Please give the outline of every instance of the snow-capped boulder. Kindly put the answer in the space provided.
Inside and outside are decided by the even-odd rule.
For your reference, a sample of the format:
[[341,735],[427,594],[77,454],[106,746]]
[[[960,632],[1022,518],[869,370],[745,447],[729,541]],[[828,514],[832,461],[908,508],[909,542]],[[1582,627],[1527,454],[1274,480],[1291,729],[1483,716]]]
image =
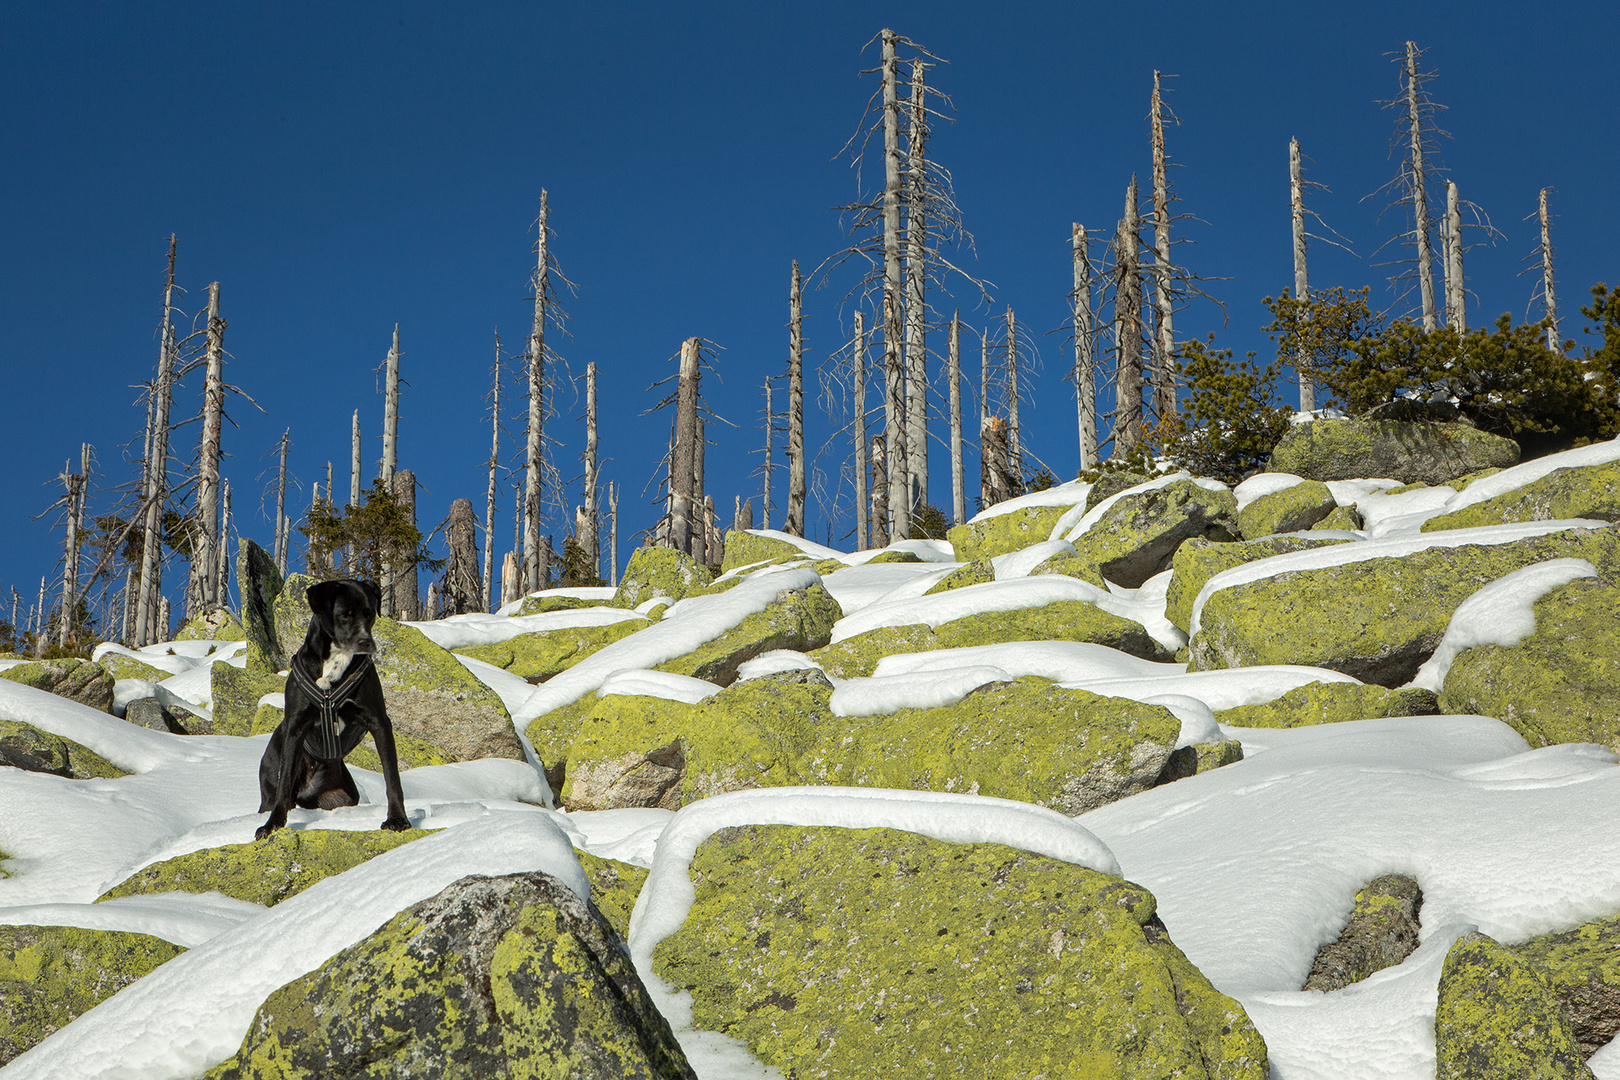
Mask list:
[[492,664],[534,683],[543,682],[609,644],[650,624],[646,619],[630,619],[603,625],[568,626],[544,631],[521,634],[503,641],[455,648],[453,652]]
[[665,598],[673,602],[710,585],[713,579],[709,571],[684,553],[668,547],[642,546],[633,551],[611,604],[616,607],[632,609],[656,598]]
[[1416,880],[1406,875],[1390,874],[1374,879],[1357,892],[1349,919],[1337,939],[1319,949],[1303,989],[1330,992],[1360,981],[1378,971],[1397,965],[1418,948],[1422,893]]
[[237,1055],[206,1074],[212,1080],[264,1080],[291,1075],[385,1075],[399,1077],[554,1075],[586,1080],[696,1080],[667,1022],[651,1002],[618,936],[597,910],[556,879],[539,871],[496,877],[466,876],[435,896],[406,909],[368,937],[271,995],[260,1008]]
[[1290,690],[1273,700],[1215,711],[1216,719],[1222,724],[1250,728],[1291,728],[1385,717],[1431,715],[1440,711],[1434,692],[1419,688],[1390,689],[1372,684],[1348,681],[1344,682],[1314,682]]
[[996,580],[994,567],[989,559],[979,559],[953,571],[925,591],[924,595],[933,595],[968,586]]
[[246,633],[240,621],[225,607],[216,607],[199,614],[187,621],[176,636],[176,640],[246,641]]
[[1577,518],[1620,521],[1620,461],[1594,465],[1560,468],[1545,476],[1488,499],[1430,519],[1422,526],[1423,532],[1529,521],[1573,519]]
[[1537,936],[1512,947],[1512,951],[1546,978],[1560,1004],[1582,1053],[1588,1055],[1611,1042],[1620,1032],[1620,915],[1587,922],[1569,930]]
[[1511,1080],[1533,1077],[1591,1079],[1592,1073],[1545,976],[1511,950],[1484,934],[1472,932],[1462,935],[1449,949],[1441,976],[1435,1019],[1436,1079],[1441,1080]]
[[58,926],[0,925],[0,1067],[7,1063],[71,1021],[185,950],[147,934]]
[[947,534],[956,561],[968,563],[1009,553],[1048,539],[1052,530],[1072,507],[1065,505],[1027,507],[1003,513],[991,513],[951,528]]
[[740,664],[768,652],[783,649],[806,652],[829,644],[833,627],[842,615],[841,607],[817,581],[805,588],[790,588],[779,591],[763,610],[747,615],[738,624],[700,645],[691,652],[658,665],[657,669],[704,680],[724,687],[734,681]]
[[97,650],[100,654],[97,662],[110,674],[113,680],[136,679],[157,683],[169,678],[175,673],[155,666],[124,650],[105,647]]
[[45,732],[30,724],[0,718],[0,767],[10,767],[29,772],[47,773],[71,779],[106,778],[122,777],[128,774],[99,755],[75,742]]
[[599,606],[611,603],[616,590],[608,587],[582,587],[547,590],[529,594],[521,600],[515,613],[519,617],[568,610],[574,610]]
[[721,564],[723,572],[729,572],[737,568],[807,557],[807,552],[787,539],[748,530],[727,530],[724,539],[724,556]]
[[683,926],[654,949],[655,971],[672,985],[692,990],[694,1024],[741,1039],[754,1056],[789,1075],[861,1076],[1168,1076],[1262,1080],[1268,1073],[1266,1046],[1240,1004],[1216,991],[1169,938],[1148,890],[1094,870],[997,844],[953,844],[897,830],[752,825],[720,831],[701,844],[691,867],[697,898]]
[[1484,432],[1466,423],[1435,423],[1364,419],[1319,419],[1293,425],[1273,451],[1268,467],[1269,471],[1291,473],[1311,480],[1334,481],[1368,477],[1388,477],[1407,483],[1440,484],[1483,468],[1512,466],[1518,462],[1520,452],[1517,442]]
[[1198,537],[1219,541],[1238,540],[1237,508],[1235,496],[1218,484],[1214,490],[1189,479],[1122,494],[1085,531],[1073,531],[1066,537],[1077,549],[1073,557],[1051,560],[1044,572],[1089,578],[1089,574],[1062,567],[1090,567],[1101,578],[1125,588],[1137,588],[1150,577],[1170,568],[1175,551],[1187,540]]
[[1333,509],[1323,518],[1311,527],[1311,531],[1352,531],[1359,530],[1364,526],[1360,516],[1353,507],[1340,505]]
[[[0,677],[73,700],[102,712],[111,712],[115,678],[100,663],[69,657],[25,663],[0,670]],[[167,673],[161,673],[160,678],[168,678]]]
[[1202,538],[1191,539],[1178,548],[1172,563],[1173,572],[1166,598],[1166,617],[1183,632],[1188,632],[1195,599],[1208,580],[1221,571],[1275,555],[1345,542],[1341,539],[1297,536],[1270,536],[1245,541],[1219,542]]
[[1252,540],[1278,533],[1290,533],[1315,527],[1337,507],[1337,502],[1328,487],[1319,481],[1306,480],[1281,490],[1265,494],[1242,506],[1238,512],[1239,531],[1244,539]]

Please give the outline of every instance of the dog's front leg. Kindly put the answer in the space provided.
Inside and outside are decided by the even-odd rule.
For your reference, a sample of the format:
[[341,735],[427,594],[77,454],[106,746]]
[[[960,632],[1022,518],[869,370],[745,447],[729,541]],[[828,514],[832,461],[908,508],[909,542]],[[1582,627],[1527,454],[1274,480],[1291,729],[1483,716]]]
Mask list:
[[275,796],[268,820],[255,831],[255,840],[262,840],[286,825],[288,813],[293,804],[299,781],[300,765],[304,736],[317,711],[312,707],[305,707],[283,721],[271,740],[281,739],[280,752],[280,773],[276,783]]
[[387,815],[381,826],[383,830],[402,831],[412,828],[405,813],[394,738],[389,718],[383,712],[370,726],[384,775],[387,805]]

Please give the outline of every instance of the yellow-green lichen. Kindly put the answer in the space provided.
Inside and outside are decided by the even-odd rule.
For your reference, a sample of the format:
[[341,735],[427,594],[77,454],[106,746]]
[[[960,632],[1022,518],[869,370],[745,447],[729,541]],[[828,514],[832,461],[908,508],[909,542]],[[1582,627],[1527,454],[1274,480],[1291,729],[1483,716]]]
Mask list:
[[1172,562],[1172,575],[1166,597],[1166,617],[1183,632],[1188,632],[1194,603],[1199,592],[1211,577],[1220,572],[1247,563],[1285,553],[1346,542],[1337,538],[1311,538],[1292,536],[1271,536],[1242,542],[1221,542],[1200,538],[1191,539],[1178,548]]
[[1355,531],[1362,529],[1363,523],[1353,506],[1338,506],[1325,517],[1311,527],[1311,531]]
[[1052,530],[1061,518],[1071,510],[1070,506],[1031,507],[991,516],[978,521],[954,526],[947,534],[956,561],[968,563],[1010,553],[1049,539]]
[[20,664],[0,671],[0,678],[30,686],[80,703],[103,712],[111,711],[115,678],[100,664],[77,658],[68,657]]
[[130,679],[139,679],[155,683],[171,678],[171,673],[134,657],[118,652],[106,651],[98,662],[115,680]]
[[727,530],[724,539],[724,553],[721,572],[729,572],[738,568],[805,558],[806,554],[802,549],[788,541],[741,530]]
[[605,601],[566,595],[560,595],[550,592],[539,592],[524,597],[517,612],[518,616],[526,616],[564,610],[574,610],[605,605]]
[[1620,461],[1591,466],[1561,468],[1513,490],[1448,514],[1429,519],[1421,528],[1424,532],[1543,520],[1588,519],[1620,521]]
[[933,595],[976,584],[986,583],[995,580],[993,565],[988,559],[979,559],[956,569],[927,590],[923,595]]
[[1209,490],[1190,480],[1178,480],[1163,486],[1123,495],[1085,532],[1072,540],[1077,552],[1073,558],[1089,564],[1106,580],[1127,588],[1138,588],[1145,580],[1170,567],[1175,553],[1186,541],[1199,537],[1220,541],[1237,540],[1237,502],[1230,490]]
[[683,656],[658,665],[657,669],[701,679],[724,686],[735,680],[738,667],[743,663],[766,652],[782,649],[808,651],[825,645],[830,641],[832,627],[842,615],[841,608],[818,581],[804,589],[784,590],[762,611],[749,614],[735,626]]
[[176,640],[201,640],[246,641],[246,632],[239,620],[228,610],[221,607],[199,614],[188,621],[176,636]]
[[1433,692],[1417,688],[1395,689],[1356,682],[1332,682],[1316,681],[1292,689],[1272,701],[1220,710],[1214,714],[1221,724],[1253,728],[1291,728],[1374,718],[1430,715],[1438,711]]
[[611,859],[603,858],[577,848],[574,853],[590,881],[592,901],[621,938],[627,938],[629,920],[640,892],[650,873],[647,869]]
[[99,778],[108,779],[126,776],[127,772],[80,744],[46,732],[24,722],[0,719],[0,764],[32,771],[45,772],[76,780]]
[[453,652],[492,664],[534,683],[542,682],[579,662],[600,649],[651,624],[645,619],[627,619],[606,625],[566,627],[519,635],[501,642],[456,648]]
[[1238,511],[1239,531],[1244,539],[1251,540],[1274,534],[1292,532],[1312,528],[1336,508],[1336,500],[1326,485],[1318,481],[1307,480],[1282,490],[1268,493],[1253,500]]
[[1620,1013],[1615,1009],[1620,1000],[1620,916],[1609,916],[1565,931],[1539,936],[1512,947],[1512,951],[1541,973],[1562,1005],[1574,1036],[1586,1056],[1612,1041],[1620,1027]]
[[1402,481],[1437,485],[1484,468],[1512,466],[1519,461],[1520,448],[1513,440],[1483,432],[1467,424],[1353,419],[1314,420],[1293,426],[1274,449],[1268,467],[1269,471],[1290,473],[1312,480],[1331,481],[1370,477],[1388,477]]
[[1319,949],[1303,989],[1331,992],[1365,979],[1376,972],[1399,964],[1418,947],[1422,893],[1415,879],[1406,875],[1381,875],[1357,891],[1347,923],[1337,939]]
[[287,678],[272,672],[267,673],[238,668],[226,663],[215,663],[210,668],[213,734],[243,736],[258,733],[259,701],[267,694],[284,693]]
[[633,551],[611,606],[632,609],[654,598],[663,597],[673,602],[712,584],[713,578],[707,568],[700,565],[687,555],[672,548],[644,546]]
[[1462,935],[1448,952],[1439,982],[1439,998],[1435,1016],[1436,1080],[1524,1080],[1528,1078],[1590,1078],[1592,1074],[1545,975],[1491,938],[1477,932]]

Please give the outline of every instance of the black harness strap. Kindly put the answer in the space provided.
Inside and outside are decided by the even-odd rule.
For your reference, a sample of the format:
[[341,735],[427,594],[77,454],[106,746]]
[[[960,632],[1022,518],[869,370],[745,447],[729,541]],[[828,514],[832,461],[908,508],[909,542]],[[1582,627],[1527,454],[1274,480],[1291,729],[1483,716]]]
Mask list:
[[351,700],[363,675],[371,669],[371,655],[362,653],[353,657],[343,678],[329,690],[322,690],[297,662],[291,664],[291,672],[304,692],[310,696],[320,710],[320,717],[313,729],[306,732],[303,738],[303,748],[313,757],[324,762],[341,761],[360,739],[356,738],[352,741],[343,738],[346,726],[339,715],[342,705]]

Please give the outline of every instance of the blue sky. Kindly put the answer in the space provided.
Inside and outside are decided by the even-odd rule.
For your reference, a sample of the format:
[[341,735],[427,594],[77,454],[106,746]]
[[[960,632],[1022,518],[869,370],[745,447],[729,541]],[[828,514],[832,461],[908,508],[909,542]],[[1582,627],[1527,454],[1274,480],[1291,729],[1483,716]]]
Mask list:
[[[972,267],[1036,334],[1045,370],[1024,415],[1027,445],[1062,475],[1078,462],[1062,333],[1042,336],[1065,323],[1070,222],[1111,233],[1131,174],[1149,175],[1147,110],[1153,70],[1164,71],[1179,124],[1167,136],[1189,240],[1178,255],[1228,307],[1193,303],[1177,329],[1268,356],[1260,299],[1289,285],[1287,139],[1300,137],[1310,178],[1330,186],[1311,203],[1363,258],[1312,248],[1313,286],[1373,284],[1375,301],[1393,301],[1370,254],[1402,225],[1368,194],[1392,177],[1394,52],[1409,38],[1426,47],[1451,175],[1506,236],[1467,252],[1471,323],[1524,312],[1534,283],[1520,261],[1535,245],[1535,193],[1551,185],[1564,333],[1577,338],[1589,285],[1619,279],[1620,219],[1615,203],[1618,10],[1608,3],[1433,5],[1169,5],[1155,18],[1119,5],[379,5],[7,5],[0,13],[0,222],[0,423],[9,453],[0,481],[0,591],[32,595],[59,558],[60,539],[38,515],[56,495],[47,485],[84,440],[97,446],[96,498],[131,478],[144,418],[131,386],[153,373],[167,237],[176,232],[188,316],[220,280],[231,380],[266,410],[235,400],[225,442],[240,531],[269,544],[271,500],[260,503],[281,429],[291,427],[298,509],[331,459],[345,494],[351,411],[361,409],[369,481],[379,454],[382,402],[374,373],[398,321],[405,351],[399,463],[418,472],[423,529],[437,525],[456,496],[483,503],[492,330],[516,350],[531,319],[526,292],[539,190],[549,189],[557,257],[580,291],[567,300],[574,335],[557,343],[575,374],[594,360],[601,370],[603,478],[623,485],[621,548],[657,515],[649,504],[668,423],[642,416],[683,337],[700,334],[724,346],[710,403],[738,429],[711,428],[707,488],[728,512],[735,492],[756,495],[762,379],[785,370],[789,263],[812,267],[845,243],[834,207],[861,195],[840,151],[874,86],[862,46],[887,24],[951,62],[932,77],[956,102],[956,122],[936,132],[931,151],[955,176],[958,200],[978,246]],[[820,365],[848,333],[843,277],[805,299],[808,363]],[[565,477],[577,477],[583,401],[565,389],[552,433]],[[836,542],[849,526],[811,504],[810,536]],[[936,449],[932,502],[950,505],[943,451]],[[819,449],[835,428],[812,408],[806,441]],[[510,487],[497,520],[498,553],[511,544]],[[200,378],[181,390],[176,418],[198,410]],[[959,289],[964,320],[979,326],[992,314]],[[183,460],[195,449],[196,425],[177,433]],[[833,474],[845,456],[840,444],[816,462]]]

